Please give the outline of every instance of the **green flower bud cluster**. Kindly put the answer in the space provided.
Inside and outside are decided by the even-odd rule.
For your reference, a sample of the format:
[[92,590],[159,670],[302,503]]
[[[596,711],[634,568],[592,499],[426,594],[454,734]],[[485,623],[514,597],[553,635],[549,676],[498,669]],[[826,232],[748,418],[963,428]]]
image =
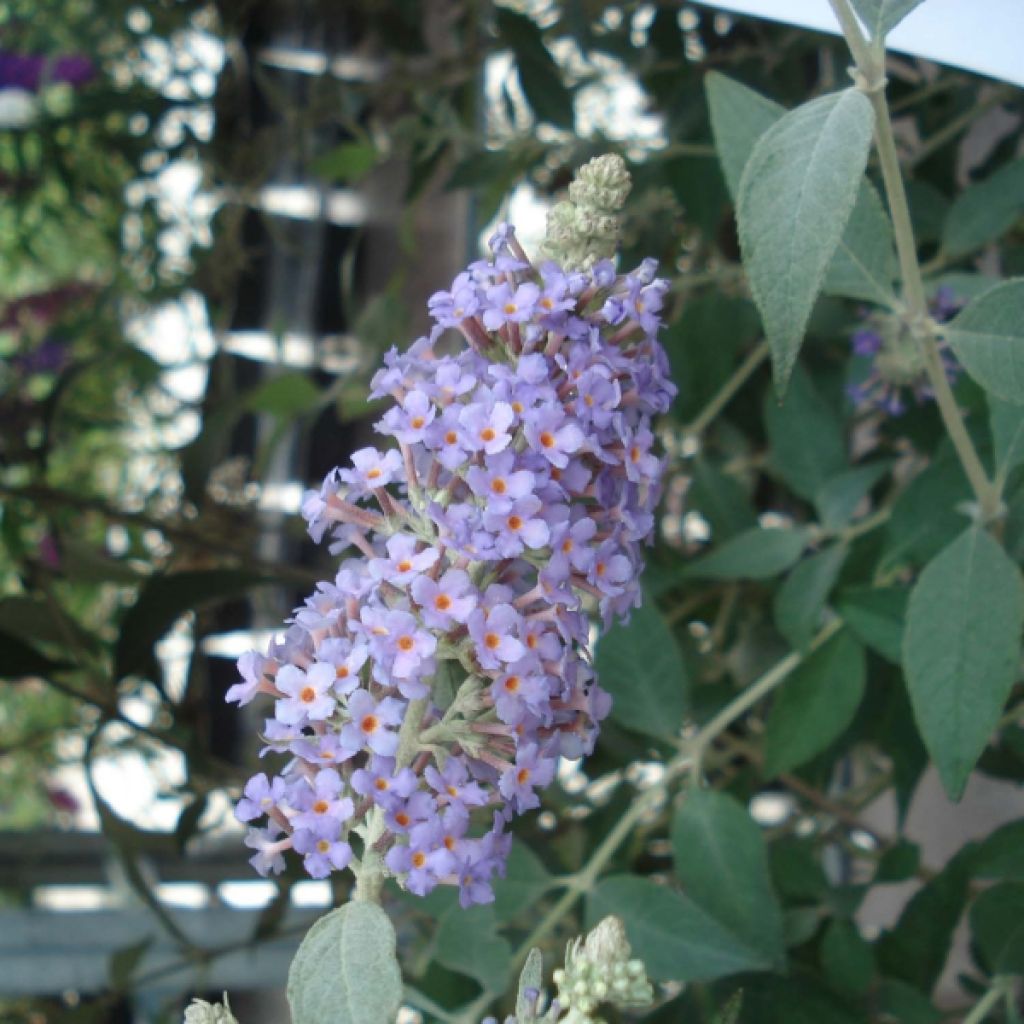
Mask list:
[[208,1003],[197,998],[184,1010],[184,1024],[239,1024],[230,1009],[227,993],[224,993],[223,1003]]
[[621,157],[614,154],[607,154],[593,159],[579,169],[569,188],[569,199],[556,204],[548,215],[546,236],[540,250],[542,257],[558,262],[565,269],[587,270],[600,260],[611,258],[617,249],[620,235],[620,215],[631,187],[631,178]]
[[[553,979],[558,995],[548,1004],[541,988],[542,964],[539,949],[532,950],[520,980],[517,1015],[505,1018],[505,1024],[607,1024],[594,1014],[600,1005],[607,1004],[619,1009],[634,1009],[649,1006],[654,1000],[653,988],[647,979],[643,962],[634,958],[621,919],[609,915],[585,937],[573,940],[567,947],[564,968],[553,971]],[[500,1024],[496,1018],[488,1017],[480,1024]]]
[[606,1003],[620,1009],[640,1008],[653,1002],[653,989],[647,978],[642,961],[633,958],[621,919],[607,916],[583,941],[576,939],[568,945],[564,969],[554,971],[553,980],[557,988],[557,1002],[566,1013],[560,1024],[604,1024],[603,1019],[594,1015],[599,1005]]

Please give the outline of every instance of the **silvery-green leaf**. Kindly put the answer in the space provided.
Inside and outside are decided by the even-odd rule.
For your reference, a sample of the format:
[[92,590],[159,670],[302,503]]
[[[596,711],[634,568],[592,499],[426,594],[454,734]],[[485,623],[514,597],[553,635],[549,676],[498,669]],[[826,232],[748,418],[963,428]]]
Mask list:
[[543,984],[543,960],[540,948],[531,949],[519,978],[516,1006],[516,1018],[523,1024],[534,1019],[534,1012],[536,1001],[531,991],[539,992]]
[[319,919],[303,939],[289,970],[287,993],[293,1024],[393,1024],[402,1000],[402,980],[396,957],[396,935],[389,918],[378,905],[357,901],[348,903]]
[[712,71],[705,76],[704,82],[715,145],[730,194],[736,199],[743,170],[758,139],[786,113],[785,108],[744,85],[718,72]]
[[925,567],[910,596],[903,642],[903,663],[915,718],[925,744],[951,799],[958,799],[999,718],[1016,678],[1020,652],[1021,629],[1024,624],[1024,588],[1019,570],[989,533],[975,525],[964,532]]
[[737,202],[737,218],[744,263],[772,352],[778,391],[784,391],[801,345],[809,316],[856,201],[871,141],[875,113],[864,93],[852,88],[805,103],[781,118],[759,138],[742,174]]
[[827,294],[859,299],[883,305],[891,304],[894,300],[893,282],[897,275],[897,260],[891,222],[873,185],[864,179],[858,191],[856,201],[840,243],[828,267],[822,289]]
[[854,7],[869,31],[873,39],[883,39],[900,21],[925,0],[852,0]]
[[944,334],[956,355],[972,378],[989,392],[1008,402],[1024,405],[1024,279],[1018,278],[989,289],[973,301],[944,328]]
[[1024,461],[1024,406],[1006,402],[990,394],[988,398],[990,427],[993,437],[997,478],[1004,481],[1012,470]]

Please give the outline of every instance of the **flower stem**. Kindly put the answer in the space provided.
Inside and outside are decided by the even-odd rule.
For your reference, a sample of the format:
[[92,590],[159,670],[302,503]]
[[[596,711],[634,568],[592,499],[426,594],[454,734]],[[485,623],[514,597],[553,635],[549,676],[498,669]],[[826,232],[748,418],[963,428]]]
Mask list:
[[769,346],[765,340],[757,345],[695,418],[683,430],[684,436],[699,436],[719,414],[769,354]]
[[805,652],[793,651],[743,691],[705,725],[688,745],[685,752],[692,761],[690,779],[696,786],[701,780],[701,765],[704,754],[718,735],[725,731],[730,725],[775,688],[802,663],[811,652],[818,648],[842,628],[843,622],[837,617],[825,625],[812,640]]
[[998,975],[993,981],[989,989],[963,1020],[963,1024],[981,1024],[996,1005],[1005,997],[1008,990],[1009,983],[1007,978]]
[[924,352],[926,373],[943,421],[976,497],[982,522],[989,523],[998,518],[1001,501],[998,488],[990,481],[972,442],[950,386],[940,356],[934,331],[927,329],[930,321],[906,194],[899,162],[885,90],[884,49],[870,46],[863,36],[848,0],[829,0],[857,66],[856,80],[859,88],[867,95],[875,114],[875,140],[894,231],[907,310],[907,321]]

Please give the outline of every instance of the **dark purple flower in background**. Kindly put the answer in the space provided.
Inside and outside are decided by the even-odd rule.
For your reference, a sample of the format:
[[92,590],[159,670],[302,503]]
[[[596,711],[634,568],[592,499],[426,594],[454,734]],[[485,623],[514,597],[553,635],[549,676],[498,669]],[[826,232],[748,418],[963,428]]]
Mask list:
[[21,54],[0,50],[0,89],[15,88],[34,93],[47,84],[65,83],[79,89],[97,76],[96,66],[90,58],[81,54],[71,54],[56,56],[33,54]]
[[[856,407],[874,408],[894,417],[904,414],[912,400],[917,405],[934,399],[934,395],[926,376],[924,358],[920,345],[897,317],[876,313],[866,318],[866,323],[851,334],[854,380],[847,385],[847,394]],[[943,286],[936,291],[928,303],[932,319],[937,323],[945,323],[963,308],[964,302],[957,297],[951,288]],[[938,344],[940,358],[948,380],[952,385],[959,376],[960,366],[948,345],[940,340]]]

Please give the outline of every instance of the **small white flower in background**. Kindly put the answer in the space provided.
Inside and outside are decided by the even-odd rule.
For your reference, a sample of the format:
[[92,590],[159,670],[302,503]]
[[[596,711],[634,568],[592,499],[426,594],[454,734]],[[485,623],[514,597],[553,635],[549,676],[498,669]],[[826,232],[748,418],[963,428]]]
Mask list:
[[239,1024],[230,1009],[226,991],[223,996],[223,1003],[208,1003],[197,998],[184,1010],[184,1024]]
[[35,122],[39,115],[39,102],[34,94],[24,89],[14,87],[0,89],[0,130],[24,128]]

